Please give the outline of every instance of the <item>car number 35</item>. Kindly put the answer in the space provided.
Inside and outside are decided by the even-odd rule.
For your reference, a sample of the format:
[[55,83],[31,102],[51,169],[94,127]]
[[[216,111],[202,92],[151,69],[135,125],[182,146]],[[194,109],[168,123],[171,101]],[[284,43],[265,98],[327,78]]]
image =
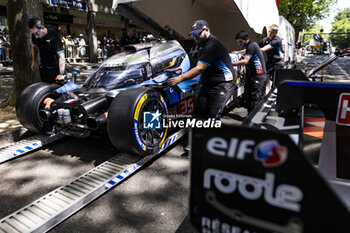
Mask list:
[[181,115],[193,115],[194,113],[194,96],[190,96],[179,102],[178,107],[178,114]]

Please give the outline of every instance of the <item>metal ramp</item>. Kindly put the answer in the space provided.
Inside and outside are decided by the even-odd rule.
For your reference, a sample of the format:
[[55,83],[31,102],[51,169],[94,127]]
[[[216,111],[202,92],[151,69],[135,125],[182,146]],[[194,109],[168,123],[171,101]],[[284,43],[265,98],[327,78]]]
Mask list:
[[120,182],[134,173],[149,161],[156,157],[163,151],[170,146],[185,134],[186,129],[183,129],[172,135],[166,140],[158,153],[151,155],[142,158],[123,153],[117,155],[111,159],[92,169],[66,185],[60,187],[19,210],[8,216],[0,220],[0,232],[8,233],[13,232],[19,233],[26,232],[45,232],[51,229],[58,224],[113,187],[120,183]]
[[26,154],[43,146],[58,140],[64,137],[66,137],[62,134],[55,134],[50,136],[44,135],[40,135],[31,137],[27,139],[22,140],[18,142],[12,143],[4,146],[0,148],[0,163],[2,163],[6,161],[22,155]]

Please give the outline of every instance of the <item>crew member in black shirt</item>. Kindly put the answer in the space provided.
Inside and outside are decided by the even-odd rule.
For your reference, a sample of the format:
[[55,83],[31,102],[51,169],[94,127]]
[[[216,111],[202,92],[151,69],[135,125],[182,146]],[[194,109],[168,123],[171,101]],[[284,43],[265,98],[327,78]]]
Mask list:
[[65,62],[64,51],[61,39],[57,33],[48,29],[42,25],[40,19],[36,18],[31,18],[28,22],[29,29],[32,33],[32,61],[31,68],[33,72],[37,71],[36,57],[39,51],[40,55],[40,59],[41,63],[39,67],[40,75],[42,81],[52,83],[56,80],[62,80],[64,76],[65,72]]
[[136,38],[136,26],[134,25],[129,25],[127,29],[127,34],[123,36],[122,37],[120,41],[121,51],[123,52],[125,51],[124,47],[131,44],[136,44],[141,42]]
[[261,48],[262,52],[265,52],[267,56],[266,68],[267,70],[267,74],[271,80],[274,74],[274,70],[277,68],[283,68],[284,64],[283,59],[282,46],[282,42],[281,38],[277,35],[279,27],[275,24],[273,24],[269,27],[268,36],[264,38],[260,41],[259,45]]
[[246,81],[244,87],[244,98],[246,102],[248,113],[252,111],[262,99],[264,97],[267,81],[265,64],[263,54],[260,48],[257,43],[250,40],[248,36],[247,32],[242,30],[237,34],[235,38],[238,44],[243,48],[245,48],[245,53],[244,60],[231,63],[235,66],[243,65],[247,65],[247,74]]
[[234,91],[235,87],[233,68],[229,54],[227,50],[220,40],[210,33],[210,30],[207,22],[203,20],[196,20],[192,26],[192,30],[188,35],[192,35],[199,47],[198,55],[199,55],[198,61],[196,66],[187,72],[177,77],[171,78],[168,81],[170,85],[175,85],[183,81],[192,79],[201,73],[200,82],[202,85],[197,97],[195,116],[201,118],[213,118],[220,119],[222,111],[226,103]]

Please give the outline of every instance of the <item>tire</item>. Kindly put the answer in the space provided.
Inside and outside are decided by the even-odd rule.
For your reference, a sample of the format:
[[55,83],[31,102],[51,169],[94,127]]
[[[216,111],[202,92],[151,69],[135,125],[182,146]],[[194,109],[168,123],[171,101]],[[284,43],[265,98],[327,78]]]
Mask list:
[[[167,107],[164,99],[158,91],[148,88],[137,88],[135,89],[129,89],[118,94],[112,102],[108,113],[107,124],[107,131],[111,142],[119,151],[143,156],[155,153],[158,151],[164,142],[167,135],[168,127],[163,128],[162,121],[165,115],[165,120],[167,123],[167,115],[168,117]],[[160,129],[146,129],[143,127],[144,117],[144,112],[150,111],[155,113],[157,110],[161,113],[160,122]]]
[[16,106],[16,111],[17,117],[20,123],[26,128],[30,131],[37,133],[44,133],[48,132],[52,130],[53,122],[44,122],[40,119],[39,114],[39,110],[44,108],[44,104],[43,102],[46,97],[53,97],[56,95],[52,92],[60,86],[56,84],[50,84],[42,82],[38,82],[40,83],[35,83],[25,88],[21,93],[17,101]]

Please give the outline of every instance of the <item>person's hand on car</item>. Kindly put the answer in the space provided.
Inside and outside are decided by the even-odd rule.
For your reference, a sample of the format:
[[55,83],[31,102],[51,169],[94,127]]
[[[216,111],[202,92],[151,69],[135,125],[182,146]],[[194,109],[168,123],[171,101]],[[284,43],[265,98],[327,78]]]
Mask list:
[[173,86],[181,82],[182,80],[181,76],[176,76],[178,77],[169,78],[168,81],[169,85],[172,86]]
[[31,66],[31,70],[34,72],[38,71],[37,70],[37,65],[35,61],[32,61]]
[[60,74],[56,76],[55,80],[60,81],[64,79],[65,77],[65,75]]

